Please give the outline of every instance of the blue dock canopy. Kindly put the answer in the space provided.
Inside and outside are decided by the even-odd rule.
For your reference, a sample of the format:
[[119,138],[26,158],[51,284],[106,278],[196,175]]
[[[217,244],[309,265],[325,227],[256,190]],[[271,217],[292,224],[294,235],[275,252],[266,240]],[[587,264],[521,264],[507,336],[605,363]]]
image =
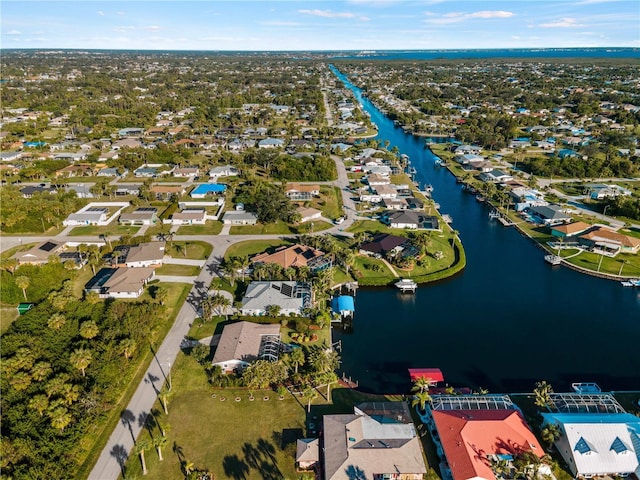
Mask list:
[[337,313],[342,314],[350,313],[355,311],[354,300],[353,296],[340,296],[332,298],[332,307],[333,311]]

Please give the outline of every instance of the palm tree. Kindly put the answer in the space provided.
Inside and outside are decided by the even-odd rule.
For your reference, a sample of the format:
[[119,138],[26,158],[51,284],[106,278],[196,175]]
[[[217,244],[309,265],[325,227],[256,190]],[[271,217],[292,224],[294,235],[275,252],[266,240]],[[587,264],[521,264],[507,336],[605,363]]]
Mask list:
[[550,394],[553,393],[553,389],[550,384],[545,381],[541,381],[536,383],[536,387],[533,392],[535,399],[534,404],[542,408],[545,408],[549,406],[551,402]]
[[294,368],[295,375],[298,373],[298,368],[304,365],[306,360],[304,352],[301,348],[294,348],[289,355],[289,362]]
[[51,328],[55,330],[58,330],[63,327],[66,322],[66,317],[59,313],[57,313],[52,315],[49,319],[47,324],[49,328]]
[[23,295],[26,303],[27,299],[26,290],[30,285],[30,278],[26,276],[23,275],[16,277],[15,282],[17,287],[22,289]]
[[140,456],[141,463],[142,467],[142,471],[143,475],[147,475],[148,473],[145,460],[145,451],[149,449],[151,445],[150,444],[149,440],[143,439],[137,441],[134,448],[136,453]]
[[425,411],[425,407],[428,402],[431,402],[431,398],[428,392],[424,391],[423,391],[416,393],[413,400],[412,401],[412,406],[414,407],[418,405],[419,405],[421,411],[423,412]]
[[161,304],[159,305],[164,305],[166,301],[168,298],[168,292],[167,288],[163,287],[157,287],[154,293],[154,298]]
[[34,365],[31,371],[31,374],[34,380],[38,382],[42,382],[51,374],[52,370],[51,364],[48,362],[40,361]]
[[35,395],[30,399],[29,403],[29,407],[37,411],[41,417],[43,416],[45,411],[49,408],[49,402],[48,398],[44,395]]
[[51,420],[51,426],[61,432],[71,423],[72,419],[72,415],[68,411],[68,409],[62,406],[60,406],[47,413]]
[[85,375],[85,370],[90,364],[92,360],[92,354],[90,350],[86,349],[76,349],[70,356],[70,361],[73,366],[81,371],[83,378]]
[[427,377],[421,376],[416,379],[413,386],[411,390],[413,392],[421,392],[428,391],[430,387],[433,383],[432,379]]
[[193,462],[186,460],[182,460],[181,465],[182,469],[185,476],[189,476],[195,469],[195,466]]
[[82,323],[80,327],[80,334],[83,338],[87,339],[91,339],[95,337],[99,334],[99,329],[96,323],[92,320],[89,320]]
[[131,338],[124,338],[119,344],[120,350],[128,361],[133,354],[134,354],[137,348],[137,345],[135,340]]
[[167,388],[163,388],[158,395],[161,401],[165,415],[168,415],[168,400],[171,394],[171,393]]
[[554,444],[560,437],[561,432],[557,424],[550,423],[544,427],[541,431],[541,436],[542,440],[546,442],[550,446]]
[[18,268],[19,264],[18,260],[14,258],[9,258],[2,263],[2,269],[8,272],[12,275],[14,274],[16,269]]
[[157,451],[158,455],[160,461],[163,461],[162,450],[163,446],[164,448],[168,442],[168,439],[164,436],[159,436],[161,437],[157,437],[153,438],[153,444]]

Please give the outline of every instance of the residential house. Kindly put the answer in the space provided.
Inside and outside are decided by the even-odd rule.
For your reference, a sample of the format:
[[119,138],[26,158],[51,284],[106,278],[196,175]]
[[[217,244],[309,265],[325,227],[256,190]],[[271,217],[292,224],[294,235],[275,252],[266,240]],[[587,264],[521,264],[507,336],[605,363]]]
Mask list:
[[280,308],[280,315],[302,315],[305,309],[309,307],[311,303],[311,289],[309,285],[305,283],[293,281],[253,281],[249,285],[243,298],[240,313],[243,315],[264,316],[269,306],[276,305]]
[[107,167],[109,168],[104,168],[100,170],[97,174],[98,177],[115,177],[120,176],[120,174],[118,168],[114,167]]
[[15,259],[20,264],[26,264],[39,265],[46,264],[48,261],[50,256],[57,254],[66,248],[64,243],[51,240],[47,240],[39,244],[28,250],[15,253],[11,258]]
[[84,208],[77,212],[69,215],[63,222],[63,225],[68,226],[95,225],[106,224],[107,216],[109,209],[106,207],[92,207],[88,208]]
[[226,211],[223,217],[223,223],[229,225],[254,225],[258,222],[258,217],[255,213],[242,210]]
[[264,263],[274,263],[280,266],[284,269],[291,268],[307,267],[314,272],[330,267],[332,263],[330,259],[326,257],[324,252],[311,247],[298,244],[294,244],[296,245],[279,247],[275,252],[271,254],[264,252],[254,256],[251,260],[253,265]]
[[636,254],[640,249],[640,239],[638,238],[625,235],[604,226],[598,226],[579,236],[578,239],[579,243],[591,249],[608,256],[614,256],[620,253],[627,253]]
[[558,205],[543,205],[539,206],[534,206],[528,209],[529,211],[538,217],[544,225],[551,226],[567,223],[571,221],[571,217],[565,213],[564,214],[563,208]]
[[206,210],[203,208],[187,208],[173,214],[171,218],[171,225],[185,225],[200,224],[202,225],[206,223]]
[[285,193],[288,198],[293,201],[306,201],[310,200],[314,197],[318,197],[320,194],[320,186],[316,184],[308,184],[288,183],[285,188]]
[[20,191],[22,194],[23,198],[32,198],[34,194],[39,193],[46,193],[53,194],[58,193],[56,189],[50,186],[44,186],[40,185],[38,186],[26,186],[20,189]]
[[369,479],[386,479],[421,480],[427,472],[420,441],[405,402],[377,402],[360,404],[354,407],[354,414],[323,415],[323,471],[325,480],[347,480],[356,478]]
[[130,128],[126,128],[119,130],[118,135],[121,137],[133,137],[142,136],[144,133],[144,128],[134,127],[128,127]]
[[605,394],[584,396],[577,394],[552,394],[553,401],[560,395],[567,397],[572,396],[571,401],[576,404],[582,404],[582,411],[561,408],[550,413],[542,413],[543,421],[542,426],[555,425],[559,430],[560,434],[554,445],[575,478],[610,477],[617,478],[631,475],[640,476],[640,418],[625,412],[612,395]]
[[151,194],[155,196],[159,200],[170,200],[177,196],[181,196],[186,194],[186,190],[184,185],[176,185],[156,184],[151,186],[149,190]]
[[259,324],[245,321],[241,321],[225,325],[215,350],[212,365],[220,366],[225,374],[244,370],[253,362],[260,359],[273,361],[277,360],[280,348],[280,324]]
[[536,206],[544,206],[548,205],[548,202],[544,200],[544,197],[542,193],[536,190],[523,187],[515,187],[508,193],[513,199],[516,207],[516,211],[521,211]]
[[284,140],[276,138],[265,138],[267,139],[260,140],[258,143],[258,148],[281,148],[284,144]]
[[322,211],[314,208],[300,206],[296,210],[300,217],[299,223],[304,223],[309,222],[313,220],[317,220],[322,218]]
[[190,193],[191,198],[198,199],[202,199],[208,196],[216,196],[222,194],[226,191],[227,186],[225,184],[211,183],[204,183],[202,184],[198,184]]
[[480,175],[480,179],[485,182],[498,183],[504,183],[513,180],[512,176],[498,169],[494,169],[488,172],[482,172]]
[[390,178],[387,176],[380,175],[376,174],[369,174],[366,178],[366,180],[369,186],[389,185],[391,182]]
[[399,211],[388,214],[384,217],[386,223],[393,228],[414,229],[418,229],[439,230],[439,221],[437,216],[430,216],[422,212],[408,211]]
[[143,292],[145,285],[155,277],[155,270],[152,268],[101,268],[96,274],[85,286],[84,290],[88,293],[92,292],[96,292],[100,298],[138,298]]
[[137,139],[131,138],[122,139],[114,142],[111,149],[116,151],[122,149],[132,149],[141,148],[143,145],[141,141]]
[[156,223],[157,219],[157,208],[153,207],[144,207],[142,208],[138,208],[130,213],[125,213],[121,214],[118,220],[119,224],[124,225],[151,225]]
[[94,198],[95,196],[91,191],[91,187],[86,184],[71,184],[66,187],[68,192],[74,191],[78,198]]
[[179,178],[185,178],[198,176],[200,173],[199,167],[179,167],[174,169],[173,176]]
[[375,236],[371,241],[363,243],[359,248],[360,253],[367,255],[380,256],[384,256],[390,253],[395,254],[401,252],[408,243],[408,238],[383,233]]
[[138,268],[157,267],[162,266],[163,260],[165,253],[165,242],[157,242],[152,242],[142,243],[138,245],[129,247],[124,258],[121,262],[128,268]]
[[159,166],[142,165],[144,166],[139,167],[134,170],[134,176],[140,178],[153,178],[157,177],[160,173]]
[[299,470],[307,470],[314,469],[319,464],[320,458],[320,446],[318,438],[303,438],[297,440],[296,447],[296,465]]
[[540,458],[546,454],[519,410],[514,406],[509,397],[500,395],[439,395],[434,397],[428,416],[429,429],[438,433],[433,435],[439,455],[445,459],[443,463],[443,477],[455,480],[465,480],[478,479],[493,480],[497,478],[492,468],[492,464],[500,460],[512,461],[519,455],[528,452]]
[[579,221],[575,222],[566,224],[551,226],[550,231],[552,236],[558,238],[562,241],[568,240],[566,238],[572,237],[579,234],[584,232],[593,226],[584,222]]
[[235,176],[239,175],[239,171],[236,167],[229,165],[221,166],[212,168],[209,172],[210,179],[214,181],[221,177]]
[[587,187],[590,193],[589,195],[592,200],[601,200],[609,198],[615,198],[619,196],[628,196],[633,195],[631,191],[622,187],[618,185],[592,184]]
[[129,195],[138,196],[140,193],[140,189],[143,184],[118,184],[115,193],[116,196],[125,196]]

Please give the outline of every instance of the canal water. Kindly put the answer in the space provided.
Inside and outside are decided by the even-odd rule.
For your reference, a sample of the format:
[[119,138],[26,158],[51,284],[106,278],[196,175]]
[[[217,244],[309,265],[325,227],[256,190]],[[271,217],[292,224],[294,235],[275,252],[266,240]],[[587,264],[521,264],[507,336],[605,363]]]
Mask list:
[[536,381],[548,380],[558,392],[568,390],[572,382],[595,381],[605,390],[640,389],[640,289],[623,288],[618,282],[583,275],[564,267],[552,267],[543,260],[543,252],[514,228],[507,228],[488,218],[489,209],[463,190],[446,168],[434,168],[434,156],[425,146],[424,139],[406,134],[371,104],[345,76],[332,67],[339,79],[352,90],[379,130],[378,140],[388,140],[410,158],[417,171],[416,181],[434,186],[432,196],[441,206],[440,212],[450,214],[466,251],[467,267],[461,274],[444,281],[419,287],[415,295],[401,294],[394,288],[359,289],[356,299],[356,312],[351,333],[333,329],[334,340],[342,343],[341,370],[358,382],[361,390],[378,393],[406,393],[410,386],[407,369],[414,367],[439,367],[450,385],[487,388],[491,392],[531,391]]

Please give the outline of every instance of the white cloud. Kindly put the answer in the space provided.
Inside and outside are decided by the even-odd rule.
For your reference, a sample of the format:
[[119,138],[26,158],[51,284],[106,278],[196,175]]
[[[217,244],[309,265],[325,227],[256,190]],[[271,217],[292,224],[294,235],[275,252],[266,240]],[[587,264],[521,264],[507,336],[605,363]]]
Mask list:
[[130,31],[135,30],[135,27],[133,26],[118,26],[113,29],[116,32],[121,33]]
[[325,10],[315,9],[311,10],[307,9],[298,10],[299,13],[315,16],[326,18],[353,18],[357,15],[349,12],[334,12],[330,10]]
[[618,0],[583,0],[573,4],[574,6],[589,5],[606,3],[610,3],[620,1]]
[[161,29],[161,27],[160,26],[152,25],[151,26],[147,26],[143,28],[145,29],[143,30],[151,32],[155,32]]
[[6,35],[21,35],[22,33],[21,31],[17,30],[12,30],[8,32],[6,32]]
[[576,19],[567,17],[554,22],[549,22],[538,25],[543,28],[573,28],[585,26],[577,23]]
[[118,11],[117,14],[118,15],[122,16],[126,14],[124,11]]
[[450,12],[439,17],[432,12],[425,12],[425,16],[430,17],[424,20],[425,23],[436,24],[445,24],[458,23],[473,19],[504,19],[513,17],[515,14],[509,11],[479,11],[471,13],[461,12]]
[[97,11],[96,13],[100,16],[105,16],[105,13],[102,11]]
[[302,25],[301,23],[297,22],[288,21],[268,20],[270,21],[266,21],[258,22],[262,25],[267,26],[298,26]]

